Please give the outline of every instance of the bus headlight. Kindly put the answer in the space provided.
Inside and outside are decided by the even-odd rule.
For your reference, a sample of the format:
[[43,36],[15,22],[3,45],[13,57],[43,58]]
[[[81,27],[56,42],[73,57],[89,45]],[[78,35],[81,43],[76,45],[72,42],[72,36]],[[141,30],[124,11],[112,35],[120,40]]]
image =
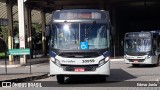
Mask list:
[[51,57],[50,60],[53,62],[55,62],[55,58]]
[[49,59],[55,64],[58,66],[62,65],[61,64],[60,61],[52,57]]
[[148,52],[146,57],[148,60],[151,56],[151,52]]
[[147,55],[147,59],[149,59],[151,56],[152,55]]
[[99,66],[103,66],[101,65],[105,64],[105,60],[104,59],[99,61]]
[[61,64],[59,60],[55,59],[55,63],[57,66],[61,66]]
[[109,57],[106,57],[106,58],[99,61],[99,67],[105,64],[105,63],[109,61]]
[[124,55],[124,58],[127,59],[127,55]]

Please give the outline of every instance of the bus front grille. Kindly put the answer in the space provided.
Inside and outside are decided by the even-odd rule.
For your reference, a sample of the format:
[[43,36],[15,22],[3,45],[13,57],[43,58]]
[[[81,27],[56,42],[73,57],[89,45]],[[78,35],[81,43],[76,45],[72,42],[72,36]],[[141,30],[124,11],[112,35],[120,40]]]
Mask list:
[[85,72],[86,71],[95,71],[98,66],[99,65],[62,65],[64,71],[75,71],[75,68],[83,68]]
[[130,63],[131,62],[144,62],[145,59],[128,59]]

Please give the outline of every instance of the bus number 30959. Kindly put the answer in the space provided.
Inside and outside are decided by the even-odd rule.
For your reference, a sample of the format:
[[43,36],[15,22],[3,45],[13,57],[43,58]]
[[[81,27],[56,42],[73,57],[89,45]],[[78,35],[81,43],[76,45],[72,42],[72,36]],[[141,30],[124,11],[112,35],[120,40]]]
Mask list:
[[91,60],[82,60],[82,63],[92,63],[96,61],[93,59],[89,59]]

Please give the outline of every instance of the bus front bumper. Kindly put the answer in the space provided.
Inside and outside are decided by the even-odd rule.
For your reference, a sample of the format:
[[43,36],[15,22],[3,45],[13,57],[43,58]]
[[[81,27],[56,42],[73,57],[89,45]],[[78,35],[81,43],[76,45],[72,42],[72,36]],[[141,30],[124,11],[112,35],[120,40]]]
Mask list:
[[101,66],[96,68],[96,70],[92,71],[65,71],[63,68],[63,67],[58,66],[55,64],[50,60],[50,75],[105,75],[109,76],[110,74],[110,61],[106,62],[105,64]]
[[141,56],[142,58],[141,59],[137,57],[141,57],[139,56],[133,56],[135,57],[131,56],[132,57],[134,58],[132,58],[124,57],[124,60],[126,64],[156,64],[157,62],[157,58],[159,57],[153,56],[149,57],[149,58],[145,55],[146,56]]

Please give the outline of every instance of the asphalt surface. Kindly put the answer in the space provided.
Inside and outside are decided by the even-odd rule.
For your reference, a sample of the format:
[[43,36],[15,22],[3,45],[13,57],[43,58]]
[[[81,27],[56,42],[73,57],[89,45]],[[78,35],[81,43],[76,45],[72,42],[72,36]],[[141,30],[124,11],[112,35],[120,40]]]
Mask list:
[[[160,71],[160,65],[159,67],[155,67],[151,65],[142,65],[138,67],[134,67],[130,64],[126,64],[122,61],[112,61],[111,64],[111,74],[108,78],[106,82],[99,82],[97,78],[96,80],[97,77],[87,77],[68,78],[66,79],[66,83],[62,84],[58,84],[56,81],[56,77],[55,76],[46,78],[44,79],[36,80],[36,82],[39,81],[37,82],[47,83],[49,87],[54,87],[63,88],[63,86],[66,90],[66,88],[73,89],[68,87],[74,87],[72,88],[81,90],[85,89],[92,90],[96,90],[99,88],[102,90],[160,90],[160,84],[158,81],[160,78],[160,74],[159,69]],[[148,85],[143,87],[142,87],[141,84],[146,84]],[[150,84],[149,83],[154,85],[152,86],[148,86]],[[79,87],[84,87],[82,88],[77,88]],[[91,87],[93,88],[90,88]]]
[[[142,65],[138,67],[134,67],[130,64],[126,64],[122,61],[112,61],[111,64],[111,74],[108,78],[107,81],[111,82],[114,81],[158,81],[156,80],[160,79],[160,74],[159,69],[160,71],[160,65],[159,67],[155,67],[151,65]],[[55,77],[51,77],[47,78],[39,80],[37,81],[56,81]],[[88,80],[86,79],[90,77],[85,78],[85,77],[80,78],[83,80],[81,81]],[[75,77],[73,80],[74,82]]]
[[[160,90],[160,85],[159,83],[157,84],[157,80],[159,80],[160,78],[160,74],[159,69],[160,71],[160,65],[159,67],[155,67],[151,65],[143,65],[139,67],[133,67],[129,64],[126,64],[122,61],[124,60],[116,61],[118,60],[113,60],[111,63],[111,74],[108,78],[106,82],[99,82],[97,78],[98,77],[84,77],[70,78],[66,78],[66,83],[62,84],[58,84],[56,81],[56,80],[55,76],[51,76],[47,78],[36,80],[28,82],[22,82],[25,83],[34,83],[32,82],[39,83],[40,83],[45,86],[41,88],[23,88],[24,89],[33,89],[44,90],[44,89],[48,90],[52,89],[52,90],[56,89],[61,90],[82,90],[98,90],[96,89],[105,90]],[[47,68],[49,68],[48,64],[43,64],[45,65],[38,64],[40,65],[34,65],[34,67],[36,72],[41,72],[43,69],[45,72],[45,69],[48,70]],[[137,86],[140,85],[136,83],[148,84],[151,83],[156,83],[158,86]],[[12,88],[12,90],[17,90],[22,89],[22,88]],[[39,71],[36,71],[36,69],[39,69]],[[42,70],[40,69],[41,67],[42,69]],[[5,89],[3,88],[2,88],[0,89]],[[8,88],[6,89],[11,89],[9,88]],[[45,87],[46,86],[48,87]]]

